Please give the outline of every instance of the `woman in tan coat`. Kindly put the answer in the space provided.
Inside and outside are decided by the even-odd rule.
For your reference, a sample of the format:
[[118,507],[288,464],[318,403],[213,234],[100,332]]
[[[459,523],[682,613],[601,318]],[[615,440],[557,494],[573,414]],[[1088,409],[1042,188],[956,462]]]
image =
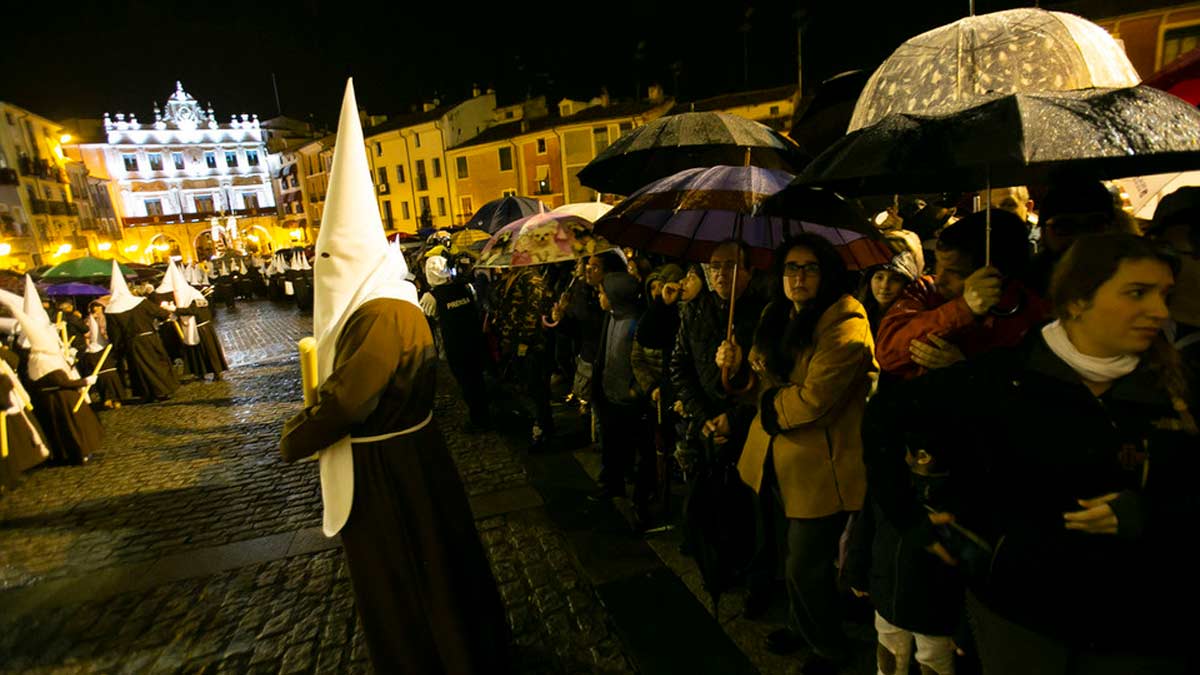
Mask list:
[[[757,492],[760,509],[759,548],[747,606],[763,605],[775,573],[775,527],[786,518],[787,540],[786,579],[792,625],[769,634],[766,647],[774,653],[790,653],[809,643],[814,653],[804,665],[803,673],[833,673],[849,657],[847,641],[841,629],[834,564],[848,514],[862,508],[866,486],[860,431],[866,398],[878,370],[873,355],[873,342],[866,313],[860,302],[844,292],[845,266],[835,248],[821,236],[805,234],[786,242],[776,251],[777,297],[763,312],[749,359],[760,381],[759,411],[752,424],[737,468],[744,482]],[[740,347],[725,342],[717,353],[718,366],[739,363]]]

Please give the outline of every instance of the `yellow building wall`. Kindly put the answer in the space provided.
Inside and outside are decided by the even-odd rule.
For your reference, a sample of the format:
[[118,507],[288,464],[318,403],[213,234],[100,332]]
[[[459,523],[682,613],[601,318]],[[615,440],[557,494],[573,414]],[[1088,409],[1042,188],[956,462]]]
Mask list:
[[[465,224],[475,210],[479,209],[483,204],[502,197],[505,191],[513,191],[520,194],[517,172],[519,158],[509,141],[505,140],[448,152],[447,158],[452,174],[453,195],[457,219],[455,224]],[[500,171],[499,148],[506,147],[513,151],[513,169],[506,171]],[[468,176],[465,180],[457,178],[457,161],[458,157],[465,157],[468,165]],[[469,197],[471,212],[464,212],[462,197]]]

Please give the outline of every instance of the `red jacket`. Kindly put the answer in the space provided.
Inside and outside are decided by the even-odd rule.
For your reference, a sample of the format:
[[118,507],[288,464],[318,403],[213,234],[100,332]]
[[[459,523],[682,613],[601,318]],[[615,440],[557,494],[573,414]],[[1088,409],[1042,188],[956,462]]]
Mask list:
[[909,347],[911,341],[933,334],[956,345],[968,359],[996,348],[1017,345],[1029,330],[1041,325],[1049,313],[1045,301],[1018,281],[1008,279],[999,307],[1019,306],[1018,311],[1010,316],[987,315],[976,318],[962,297],[948,301],[936,291],[933,277],[928,275],[911,282],[882,319],[876,340],[876,358],[882,370],[900,378],[909,379],[924,374],[926,369],[912,362]]

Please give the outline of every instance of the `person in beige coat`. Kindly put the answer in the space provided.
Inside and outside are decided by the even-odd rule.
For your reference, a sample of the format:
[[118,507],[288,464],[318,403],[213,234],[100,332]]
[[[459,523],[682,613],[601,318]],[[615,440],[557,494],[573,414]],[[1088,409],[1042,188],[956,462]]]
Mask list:
[[[831,243],[816,235],[801,235],[777,249],[778,297],[763,312],[748,360],[759,379],[759,411],[752,423],[738,466],[742,480],[757,493],[759,505],[759,550],[751,577],[751,603],[768,594],[776,566],[775,531],[786,521],[787,539],[786,576],[791,625],[768,635],[767,650],[788,654],[809,643],[813,652],[802,668],[803,673],[834,673],[849,656],[848,642],[841,628],[834,566],[840,537],[850,513],[862,508],[867,487],[860,431],[866,399],[878,371],[868,319],[860,302],[844,292],[845,265]],[[718,365],[737,363],[741,347],[725,342],[717,354]]]

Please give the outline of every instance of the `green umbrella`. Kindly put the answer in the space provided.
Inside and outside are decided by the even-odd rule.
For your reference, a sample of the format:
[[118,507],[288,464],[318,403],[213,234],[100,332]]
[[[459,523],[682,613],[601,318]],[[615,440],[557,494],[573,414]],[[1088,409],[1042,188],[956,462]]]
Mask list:
[[[102,259],[89,256],[85,256],[63,262],[47,270],[41,277],[44,280],[71,279],[91,279],[110,278],[113,260],[109,259]],[[121,273],[126,276],[135,276],[136,272],[126,265],[120,265]]]

